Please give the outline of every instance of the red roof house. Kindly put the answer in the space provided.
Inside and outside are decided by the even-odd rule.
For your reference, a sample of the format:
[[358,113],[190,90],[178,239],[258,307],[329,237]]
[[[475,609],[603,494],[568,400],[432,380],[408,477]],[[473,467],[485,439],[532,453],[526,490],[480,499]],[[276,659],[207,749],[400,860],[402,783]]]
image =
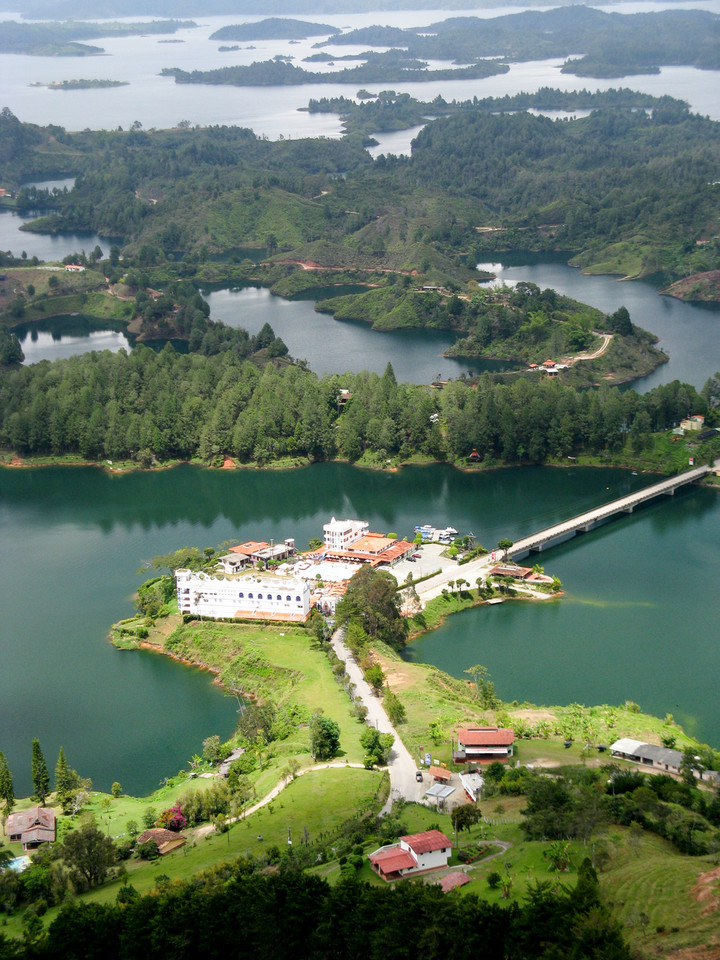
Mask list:
[[24,850],[33,849],[45,842],[54,842],[56,837],[55,812],[51,809],[36,806],[26,810],[10,814],[7,820],[5,829],[9,840],[22,843]]
[[176,832],[163,828],[152,828],[144,831],[136,838],[136,843],[141,844],[152,840],[157,845],[160,855],[165,855],[184,845],[186,841],[185,836]]
[[383,847],[369,855],[371,865],[376,872],[386,880],[395,880],[407,876],[446,866],[451,852],[451,842],[440,830],[431,830],[416,834],[401,837],[399,843]]
[[486,727],[477,728],[462,728],[457,731],[458,743],[457,750],[453,751],[453,761],[459,763],[490,763],[494,761],[506,762],[513,754],[514,731],[508,728]]

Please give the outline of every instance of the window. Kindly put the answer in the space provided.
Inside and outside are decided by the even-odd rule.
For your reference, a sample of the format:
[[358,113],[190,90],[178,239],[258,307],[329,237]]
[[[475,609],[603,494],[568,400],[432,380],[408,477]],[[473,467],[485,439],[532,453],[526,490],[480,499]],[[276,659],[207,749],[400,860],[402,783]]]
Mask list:
[[261,600],[263,599],[263,595],[259,593],[258,595],[258,599]]
[[253,593],[249,593],[248,596],[249,599],[253,599]]
[[289,602],[291,601],[291,596],[289,595],[286,596],[286,601]]
[[282,598],[281,595],[277,595],[276,598],[279,601],[281,601]]
[[244,594],[243,592],[239,592],[239,598],[244,598]]
[[301,601],[301,597],[300,596],[296,596],[296,602],[300,602]]

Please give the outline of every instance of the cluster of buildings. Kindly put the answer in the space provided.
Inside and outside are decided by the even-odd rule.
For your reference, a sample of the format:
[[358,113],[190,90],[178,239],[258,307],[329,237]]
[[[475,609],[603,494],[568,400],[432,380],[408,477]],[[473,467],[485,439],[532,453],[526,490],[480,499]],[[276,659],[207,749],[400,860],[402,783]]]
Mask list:
[[550,377],[556,377],[560,371],[568,368],[568,364],[558,363],[551,359],[546,359],[542,364],[530,363],[528,367],[529,371],[534,372],[546,373]]
[[175,574],[179,609],[181,613],[214,619],[234,619],[295,622],[305,622],[314,606],[325,615],[334,615],[336,605],[344,594],[349,580],[363,565],[388,568],[411,555],[415,547],[413,543],[370,531],[368,523],[360,520],[337,520],[334,516],[323,528],[323,544],[315,550],[297,555],[294,538],[281,542],[249,541],[231,548],[227,554],[219,558],[217,573],[207,573],[178,569]]

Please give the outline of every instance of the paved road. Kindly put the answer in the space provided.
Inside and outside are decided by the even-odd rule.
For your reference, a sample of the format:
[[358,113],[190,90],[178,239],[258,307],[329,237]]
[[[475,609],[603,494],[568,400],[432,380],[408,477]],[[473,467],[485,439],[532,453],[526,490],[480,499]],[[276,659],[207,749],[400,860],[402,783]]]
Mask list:
[[412,802],[421,800],[425,791],[424,785],[416,780],[417,765],[388,718],[381,701],[373,692],[370,686],[365,680],[361,670],[344,641],[342,630],[336,630],[331,637],[331,643],[336,654],[345,664],[345,669],[356,688],[356,694],[368,710],[367,723],[384,733],[391,733],[395,738],[388,765],[391,788],[390,795],[381,813],[386,813],[390,810],[393,800],[401,797]]

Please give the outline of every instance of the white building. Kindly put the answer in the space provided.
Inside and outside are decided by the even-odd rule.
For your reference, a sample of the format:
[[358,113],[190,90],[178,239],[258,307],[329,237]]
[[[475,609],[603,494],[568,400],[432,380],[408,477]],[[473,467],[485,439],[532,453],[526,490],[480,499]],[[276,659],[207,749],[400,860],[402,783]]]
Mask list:
[[178,606],[181,613],[216,619],[241,619],[304,622],[308,617],[311,609],[310,584],[303,580],[280,577],[260,577],[254,576],[232,577],[216,576],[180,568],[175,572],[177,591]]
[[421,833],[400,837],[399,843],[385,846],[369,855],[369,860],[374,870],[386,880],[392,880],[438,868],[446,867],[451,853],[451,841],[439,830],[434,829]]
[[351,544],[355,543],[367,534],[369,530],[369,524],[363,521],[346,519],[347,520],[337,520],[333,516],[331,521],[323,526],[325,550],[333,550],[340,551],[347,550]]

